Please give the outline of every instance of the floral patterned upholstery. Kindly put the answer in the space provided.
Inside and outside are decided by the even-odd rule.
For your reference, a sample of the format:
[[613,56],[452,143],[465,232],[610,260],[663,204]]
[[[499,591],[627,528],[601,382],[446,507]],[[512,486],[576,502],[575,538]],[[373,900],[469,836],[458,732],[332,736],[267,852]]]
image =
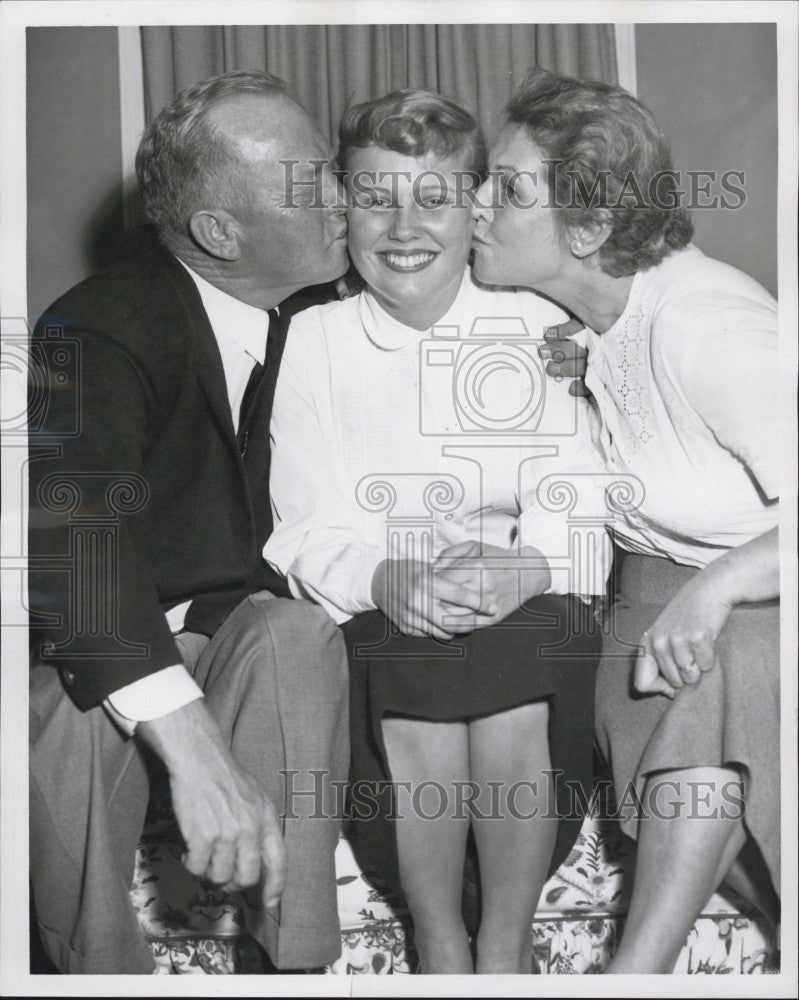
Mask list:
[[[155,795],[137,857],[131,896],[161,974],[237,974],[267,972],[261,951],[244,932],[240,910],[235,899],[208,882],[190,875],[181,864],[182,845],[164,795]],[[622,930],[634,863],[634,845],[621,835],[612,819],[588,816],[573,850],[545,887],[532,927],[534,951],[543,973],[576,974],[600,972],[610,960]],[[336,866],[342,934],[342,956],[324,972],[336,974],[406,974],[412,972],[415,961],[409,941],[407,912],[399,900],[391,899],[361,872],[345,834],[336,849]],[[675,971],[686,973],[760,973],[777,971],[778,954],[760,918],[746,913],[742,905],[715,894],[690,933]],[[467,875],[465,893],[477,892]]]

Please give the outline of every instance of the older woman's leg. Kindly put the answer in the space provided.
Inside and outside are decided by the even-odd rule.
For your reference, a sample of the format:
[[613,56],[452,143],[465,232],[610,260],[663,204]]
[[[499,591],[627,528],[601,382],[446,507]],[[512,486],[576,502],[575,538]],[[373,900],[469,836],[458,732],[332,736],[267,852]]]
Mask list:
[[740,773],[734,769],[704,767],[657,773],[647,781],[643,798],[644,805],[655,801],[656,785],[668,792],[668,803],[653,816],[649,809],[638,825],[638,847],[635,880],[624,933],[618,950],[606,973],[668,973],[672,971],[689,932],[711,895],[718,887],[744,846],[746,833],[739,811],[730,805],[744,801]]
[[468,811],[453,809],[455,782],[467,782],[469,778],[468,736],[466,723],[462,721],[437,722],[393,716],[382,718],[382,730],[392,781],[398,786],[406,782],[405,789],[398,790],[395,826],[401,881],[414,923],[415,943],[423,973],[470,973],[474,971],[467,933],[461,912],[465,847],[469,824]]
[[481,795],[475,802],[474,833],[478,849],[482,898],[482,915],[477,941],[477,973],[530,973],[532,957],[532,920],[552,859],[558,825],[554,813],[554,792],[551,773],[548,734],[549,707],[547,702],[537,702],[469,721],[469,750],[472,780],[481,787]]
[[756,907],[767,918],[776,936],[781,922],[781,903],[780,898],[773,885],[768,868],[759,849],[752,836],[748,833],[746,844],[725,876],[724,882],[748,902]]
[[[699,571],[654,558],[626,555],[620,588],[633,598],[616,604],[597,678],[597,735],[602,751],[612,768],[617,798],[621,802],[634,784],[646,805],[656,785],[676,781],[682,786],[682,819],[622,818],[623,830],[639,840],[637,871],[626,928],[617,955],[607,972],[671,972],[694,921],[722,880],[728,880],[774,919],[779,917],[773,890],[778,887],[780,866],[779,689],[779,602],[737,605],[716,641],[717,667],[703,675],[699,683],[682,689],[671,702],[661,696],[631,697],[629,683],[637,643],[671,598]],[[730,797],[744,801],[740,778],[745,768],[745,824],[730,808]],[[759,874],[744,847],[752,838],[754,853],[761,862]],[[707,819],[712,807],[727,807],[728,818]],[[753,893],[741,879],[742,861],[746,865],[749,888],[762,889]],[[707,780],[715,786],[714,794],[707,795]]]

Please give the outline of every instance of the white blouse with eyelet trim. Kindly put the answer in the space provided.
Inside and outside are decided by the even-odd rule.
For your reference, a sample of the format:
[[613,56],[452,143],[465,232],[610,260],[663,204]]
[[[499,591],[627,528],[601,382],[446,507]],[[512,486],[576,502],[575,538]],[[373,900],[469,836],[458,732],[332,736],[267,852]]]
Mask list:
[[668,557],[681,564],[702,568],[729,550],[771,530],[778,522],[781,425],[788,415],[780,412],[777,303],[756,281],[734,268],[706,256],[692,245],[650,269],[636,274],[624,312],[606,334],[585,331],[589,355],[586,383],[595,397],[600,417],[599,443],[610,471],[637,477],[643,487],[637,507],[615,522],[614,531],[622,547],[634,552]]

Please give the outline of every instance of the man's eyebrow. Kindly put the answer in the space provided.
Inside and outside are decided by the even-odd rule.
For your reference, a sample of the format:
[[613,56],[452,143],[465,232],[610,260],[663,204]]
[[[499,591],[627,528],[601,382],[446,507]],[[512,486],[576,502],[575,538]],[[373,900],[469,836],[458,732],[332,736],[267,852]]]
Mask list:
[[314,157],[305,157],[299,160],[295,161],[295,165],[298,172],[303,171],[308,174],[314,174],[319,172],[323,169],[325,165],[329,165],[333,162],[332,157],[320,156]]
[[514,173],[519,173],[518,169],[514,166],[507,164],[496,164],[493,169],[495,171],[508,171]]
[[314,166],[310,161],[304,160],[294,161],[290,169],[292,174],[295,175],[305,177],[313,177],[319,172],[319,168]]

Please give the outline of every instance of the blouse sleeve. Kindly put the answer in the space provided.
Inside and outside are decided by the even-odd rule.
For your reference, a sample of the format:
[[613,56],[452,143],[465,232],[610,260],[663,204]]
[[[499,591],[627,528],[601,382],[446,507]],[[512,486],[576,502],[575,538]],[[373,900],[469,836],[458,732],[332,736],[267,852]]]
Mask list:
[[700,417],[720,444],[736,456],[753,474],[766,498],[773,499],[779,495],[780,454],[779,442],[784,439],[779,403],[777,306],[762,293],[758,298],[744,290],[737,294],[726,290],[693,295],[664,310],[653,325],[653,349],[661,351],[674,371],[675,381],[681,388],[687,403]]
[[334,460],[335,451],[330,418],[332,411],[329,382],[320,374],[327,364],[317,309],[312,309],[292,319],[276,388],[271,425],[272,455],[270,477],[270,492],[275,528],[264,548],[264,558],[287,578],[293,595],[320,603],[338,624],[358,612],[376,608],[371,596],[371,577],[384,554],[379,548],[371,548],[360,538],[353,498],[349,501]]
[[604,593],[612,557],[611,543],[606,528],[608,517],[605,500],[606,488],[610,480],[594,441],[593,412],[586,400],[576,399],[568,394],[568,383],[549,383],[546,404],[551,413],[556,409],[563,427],[573,427],[573,433],[531,439],[531,457],[521,465],[519,487],[520,516],[518,523],[519,545],[536,547],[548,560],[553,583],[547,593],[562,594],[571,593],[586,597]]

